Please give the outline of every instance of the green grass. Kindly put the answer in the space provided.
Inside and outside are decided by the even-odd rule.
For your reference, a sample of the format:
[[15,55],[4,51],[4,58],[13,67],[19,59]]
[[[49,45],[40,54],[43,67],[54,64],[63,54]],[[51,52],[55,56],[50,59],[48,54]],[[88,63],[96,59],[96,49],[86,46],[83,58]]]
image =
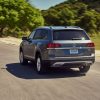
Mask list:
[[100,50],[100,35],[95,35],[97,36],[91,37],[91,39],[95,44],[96,50]]

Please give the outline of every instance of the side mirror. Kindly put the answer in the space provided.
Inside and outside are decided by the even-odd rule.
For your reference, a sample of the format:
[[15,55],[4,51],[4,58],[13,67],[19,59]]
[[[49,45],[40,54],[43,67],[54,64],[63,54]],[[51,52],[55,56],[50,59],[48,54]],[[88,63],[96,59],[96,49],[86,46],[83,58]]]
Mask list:
[[22,40],[28,40],[28,38],[26,37],[22,37]]

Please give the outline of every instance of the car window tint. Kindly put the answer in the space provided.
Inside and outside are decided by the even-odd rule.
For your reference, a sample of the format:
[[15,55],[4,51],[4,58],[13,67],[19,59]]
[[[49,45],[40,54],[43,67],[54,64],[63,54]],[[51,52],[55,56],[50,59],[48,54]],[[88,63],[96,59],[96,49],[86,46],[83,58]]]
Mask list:
[[34,31],[29,35],[29,39],[32,39],[35,33],[35,31]]
[[43,30],[42,29],[41,34],[42,39],[48,39],[48,30]]
[[89,40],[88,36],[86,34],[83,30],[55,30],[53,33],[53,39],[56,40]]
[[42,30],[37,30],[34,36],[34,39],[47,39],[48,37],[48,30],[40,29]]
[[36,30],[36,32],[33,38],[34,39],[41,39],[41,30]]

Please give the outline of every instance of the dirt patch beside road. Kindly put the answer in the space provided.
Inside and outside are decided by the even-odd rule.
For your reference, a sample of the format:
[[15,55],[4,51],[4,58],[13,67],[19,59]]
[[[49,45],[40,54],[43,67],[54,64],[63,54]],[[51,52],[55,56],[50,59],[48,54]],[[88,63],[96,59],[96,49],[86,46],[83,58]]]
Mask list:
[[7,44],[18,45],[19,46],[22,40],[14,37],[7,37],[5,38],[0,38],[0,42],[6,43]]

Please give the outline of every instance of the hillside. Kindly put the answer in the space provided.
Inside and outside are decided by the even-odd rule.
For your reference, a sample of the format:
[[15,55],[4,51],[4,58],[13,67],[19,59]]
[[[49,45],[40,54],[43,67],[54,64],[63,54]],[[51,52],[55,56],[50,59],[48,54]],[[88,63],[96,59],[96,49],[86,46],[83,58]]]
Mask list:
[[71,25],[75,25],[79,26],[83,28],[87,31],[88,31],[88,33],[92,35],[96,33],[100,33],[100,0],[68,0],[52,7],[47,10],[43,10],[42,13],[43,16],[45,20],[45,25],[66,25],[64,26]]
[[87,4],[89,9],[94,9],[98,12],[100,12],[100,0],[78,0],[78,2],[82,2],[86,4]]
[[[100,0],[70,0],[63,2],[53,7],[55,8],[56,7],[62,6],[65,5],[63,6],[70,4],[84,3],[84,4],[88,5],[88,9],[94,9],[98,12],[100,12]],[[51,8],[52,8],[52,7],[51,6]]]

